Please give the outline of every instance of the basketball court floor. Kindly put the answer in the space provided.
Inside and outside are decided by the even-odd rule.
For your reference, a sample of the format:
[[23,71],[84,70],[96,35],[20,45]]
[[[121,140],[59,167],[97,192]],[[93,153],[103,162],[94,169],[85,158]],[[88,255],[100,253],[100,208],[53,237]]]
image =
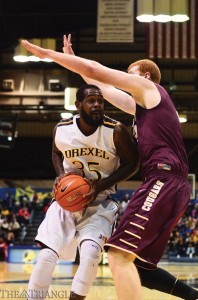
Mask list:
[[[33,269],[34,265],[32,264],[24,264],[0,262],[0,299],[6,300],[17,299],[27,299],[26,295],[28,280]],[[58,264],[55,269],[52,282],[47,299],[51,299],[55,300],[60,299],[68,299],[71,283],[77,267],[75,264]],[[115,288],[108,265],[100,265],[98,271],[96,280],[90,292],[86,299],[89,300],[116,300]],[[198,265],[195,263],[166,263],[164,262],[159,265],[170,272],[179,279],[184,281],[198,290]],[[181,298],[179,298],[156,291],[143,288],[143,300],[176,300]]]

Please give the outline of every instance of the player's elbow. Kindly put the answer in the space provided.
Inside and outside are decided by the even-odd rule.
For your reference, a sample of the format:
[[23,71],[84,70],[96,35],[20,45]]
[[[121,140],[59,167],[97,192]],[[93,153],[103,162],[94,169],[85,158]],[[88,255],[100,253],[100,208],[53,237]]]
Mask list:
[[137,173],[139,171],[140,165],[139,159],[137,159],[137,161],[133,163],[133,175]]
[[96,79],[94,80],[98,80],[101,78],[98,78],[99,73],[98,71],[100,67],[100,64],[94,61],[91,61],[89,65],[87,66],[85,70],[85,74],[84,75],[89,78]]
[[130,173],[129,177],[133,176],[134,175],[138,172],[140,166],[139,161],[140,160],[135,160],[129,163],[131,164],[127,165],[129,166],[129,173]]
[[140,167],[140,162],[138,152],[136,147],[133,153],[133,159],[131,163],[132,167],[131,165],[133,175],[137,173]]

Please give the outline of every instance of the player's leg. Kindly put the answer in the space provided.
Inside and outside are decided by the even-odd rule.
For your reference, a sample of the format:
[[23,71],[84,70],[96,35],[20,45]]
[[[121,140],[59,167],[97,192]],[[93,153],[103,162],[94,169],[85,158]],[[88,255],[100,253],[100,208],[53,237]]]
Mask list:
[[72,283],[70,299],[83,300],[88,293],[96,277],[99,262],[101,261],[101,256],[104,245],[105,240],[111,236],[113,226],[116,218],[116,214],[118,209],[117,204],[110,198],[106,199],[106,194],[103,201],[102,198],[97,201],[102,202],[97,205],[91,205],[87,208],[84,216],[80,219],[76,218],[77,226],[77,233],[76,235],[77,241],[80,246],[80,262],[79,267],[75,275],[74,279]]
[[[40,300],[44,299],[49,287],[54,269],[64,241],[66,236],[65,227],[67,227],[65,220],[67,220],[67,216],[65,211],[60,207],[55,200],[49,207],[44,219],[40,225],[37,234],[34,241],[40,244],[42,248],[36,264],[30,278],[28,286],[28,300]],[[70,226],[67,231],[71,230]]]
[[133,258],[132,254],[117,249],[112,247],[110,247],[108,251],[108,260],[111,271],[113,276],[117,294],[119,300],[123,299],[140,300],[142,299],[141,292],[141,285],[138,273],[136,268],[133,262],[131,262],[135,259]]
[[45,299],[46,294],[47,294],[52,277],[52,274],[56,265],[56,263],[58,259],[58,255],[52,250],[48,248],[43,248],[40,252],[40,254],[37,260],[37,262],[31,275],[28,286],[28,300],[41,300]]
[[101,259],[101,247],[95,242],[91,240],[83,240],[80,246],[80,263],[77,271],[74,277],[71,288],[71,292],[70,297],[69,299],[74,300],[84,300],[89,291],[96,277],[98,265]]
[[181,281],[176,278],[164,269],[158,268],[154,270],[147,270],[137,266],[137,269],[140,277],[141,283],[143,286],[148,288],[158,290],[165,293],[173,295],[182,299],[190,300],[194,300],[198,299],[198,291],[187,285]]

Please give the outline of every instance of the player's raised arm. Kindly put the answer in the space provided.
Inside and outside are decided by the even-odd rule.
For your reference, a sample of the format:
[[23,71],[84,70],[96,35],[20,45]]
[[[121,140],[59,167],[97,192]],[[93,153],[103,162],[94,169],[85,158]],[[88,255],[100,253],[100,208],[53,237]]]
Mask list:
[[[92,79],[94,78],[89,78],[81,75],[81,76],[87,84],[92,84],[97,86],[101,89],[105,99],[109,102],[125,112],[126,112],[133,115],[135,114],[135,102],[131,95],[128,94],[116,88],[111,85]],[[67,35],[69,36],[64,35],[63,38],[63,53],[72,55],[76,55],[75,54],[72,47],[71,34]]]
[[[22,43],[25,48],[32,53],[37,56],[41,58],[48,58],[68,69],[83,76],[105,83],[129,93],[133,96],[136,102],[145,107],[144,103],[147,99],[147,94],[150,98],[151,93],[153,98],[155,98],[155,92],[158,96],[158,92],[153,82],[149,80],[145,80],[144,76],[138,76],[133,74],[127,73],[121,71],[106,67],[97,62],[72,55],[58,52],[49,49],[45,49],[30,43],[23,39]],[[134,104],[132,100],[129,104],[129,110],[134,111]],[[120,102],[122,102],[122,98],[121,96]],[[132,104],[132,110],[130,107]]]

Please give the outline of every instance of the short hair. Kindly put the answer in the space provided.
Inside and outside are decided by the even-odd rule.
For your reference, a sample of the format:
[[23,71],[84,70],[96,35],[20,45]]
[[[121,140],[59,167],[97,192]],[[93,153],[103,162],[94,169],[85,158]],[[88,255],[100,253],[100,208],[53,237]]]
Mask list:
[[159,84],[161,79],[161,73],[158,66],[151,60],[147,59],[141,59],[143,60],[139,60],[129,65],[128,70],[133,66],[134,66],[138,65],[139,67],[140,72],[143,73],[149,72],[150,73],[151,81],[153,81],[155,83]]
[[84,94],[85,90],[86,90],[90,88],[92,88],[96,89],[100,91],[100,88],[95,85],[89,84],[87,84],[82,86],[77,90],[76,95],[76,100],[80,101],[81,102],[83,101],[85,97],[85,92]]

